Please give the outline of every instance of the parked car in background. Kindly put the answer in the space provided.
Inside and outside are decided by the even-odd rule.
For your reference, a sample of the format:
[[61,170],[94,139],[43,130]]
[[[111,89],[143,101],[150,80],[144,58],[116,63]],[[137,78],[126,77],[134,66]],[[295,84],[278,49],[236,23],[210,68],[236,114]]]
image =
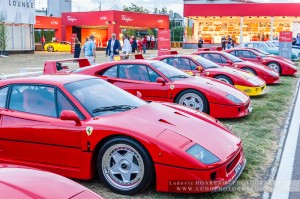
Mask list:
[[71,52],[71,43],[67,41],[63,41],[61,42],[55,42],[47,43],[44,47],[45,51],[52,52]]
[[[271,54],[278,55],[279,55],[279,48],[274,46],[274,44],[265,42],[257,41],[254,41],[250,42],[245,42],[241,44],[238,46],[237,47],[241,48],[245,47],[250,48],[256,48],[267,52]],[[299,55],[300,51],[297,49],[293,49],[292,52],[291,59],[295,61],[299,59],[300,53]]]
[[218,64],[223,66],[227,66],[241,69],[258,76],[259,77],[264,80],[267,84],[271,84],[278,83],[280,78],[279,73],[278,73],[272,69],[264,65],[252,62],[246,61],[243,60],[226,52],[222,51],[198,51],[193,53],[193,54],[200,55],[205,58]]
[[[117,86],[129,92],[135,96],[137,92],[141,93],[142,100],[151,101],[159,101],[177,103],[211,115],[216,118],[232,118],[243,117],[251,113],[252,109],[249,96],[232,86],[218,80],[196,76],[192,76],[163,62],[155,60],[133,60],[113,62],[86,67],[82,64],[78,64],[84,67],[76,70],[64,70],[56,71],[57,65],[60,61],[58,60],[56,64],[53,60],[45,63],[44,74],[64,73],[64,72],[88,75],[100,77]],[[83,62],[85,59],[81,59]]]
[[153,59],[162,61],[168,64],[186,72],[191,75],[195,75],[209,77],[214,78],[227,83],[234,86],[245,93],[250,96],[255,96],[264,94],[267,92],[266,85],[265,81],[254,75],[248,73],[242,70],[236,68],[232,68],[224,66],[223,67],[209,60],[197,55],[164,55],[166,56],[161,56]]
[[248,61],[254,62],[256,63],[263,64],[278,72],[279,74],[284,75],[292,75],[296,73],[297,69],[294,63],[292,63],[292,64],[281,59],[279,59],[275,57],[265,55],[259,52],[252,49],[246,48],[232,48],[234,49],[229,49],[225,51],[243,60]]
[[[205,183],[197,187],[193,192],[213,192],[233,184],[240,176],[246,164],[243,150],[242,141],[225,126],[214,118],[195,110],[172,103],[148,103],[109,83],[102,79],[87,75],[65,74],[58,75],[45,75],[37,77],[9,79],[0,81],[0,114],[1,118],[0,135],[1,156],[0,161],[5,164],[16,163],[54,172],[67,177],[88,180],[99,176],[104,185],[119,194],[132,195],[147,189],[152,183],[156,184],[156,191],[170,192],[170,181],[218,181],[210,185]],[[23,186],[41,193],[57,194],[63,190],[66,196],[78,199],[89,199],[90,194],[83,187],[79,187],[83,192],[73,188],[74,183],[70,181],[64,186],[65,179],[53,184],[41,175],[37,176],[38,181],[35,185],[31,180]],[[227,94],[220,109],[222,112],[226,111],[226,100],[232,101],[231,113],[239,110],[242,114],[244,106],[233,93]],[[12,184],[19,184],[26,178],[13,170],[6,180]],[[213,92],[217,91],[223,95],[222,87],[216,88],[207,80],[207,87]],[[34,174],[28,172],[25,177],[34,180]],[[160,88],[163,84],[160,78],[160,83],[153,83]],[[117,66],[126,63],[116,61]],[[92,66],[85,69],[90,70],[98,66]],[[182,192],[175,187],[174,192]],[[156,93],[162,93],[162,90],[155,90]],[[37,188],[43,184],[46,188]],[[61,198],[53,196],[43,198]],[[143,89],[149,88],[145,83]],[[4,176],[0,172],[0,180]]]
[[15,165],[10,164],[6,164],[0,163],[0,186],[1,198],[6,199],[48,199],[52,198],[59,199],[102,199],[100,196],[81,185],[73,181],[59,175],[48,172],[26,167]]

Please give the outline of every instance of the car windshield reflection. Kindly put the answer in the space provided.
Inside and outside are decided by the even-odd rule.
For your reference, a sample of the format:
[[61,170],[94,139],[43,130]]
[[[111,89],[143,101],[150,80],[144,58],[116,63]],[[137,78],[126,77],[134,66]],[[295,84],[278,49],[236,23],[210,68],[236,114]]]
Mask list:
[[140,99],[121,89],[116,87],[109,83],[103,80],[95,78],[96,79],[88,79],[70,83],[65,85],[65,87],[81,104],[93,117],[107,115],[115,114],[121,112],[128,111],[137,108],[146,104],[146,102]]
[[172,81],[180,80],[181,79],[185,79],[191,77],[191,76],[180,70],[163,62],[157,61],[158,62],[153,62],[152,65],[153,66],[159,71],[165,75],[166,77]]

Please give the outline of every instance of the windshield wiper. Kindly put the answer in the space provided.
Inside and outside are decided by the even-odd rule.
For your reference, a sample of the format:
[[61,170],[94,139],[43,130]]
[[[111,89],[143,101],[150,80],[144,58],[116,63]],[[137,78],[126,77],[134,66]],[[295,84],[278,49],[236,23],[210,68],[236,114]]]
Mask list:
[[92,113],[104,112],[111,111],[122,111],[131,110],[137,108],[136,106],[126,105],[113,105],[115,106],[100,107],[93,110]]
[[220,68],[217,66],[211,66],[207,67],[207,69],[216,68]]
[[185,75],[177,75],[175,76],[168,77],[171,79],[174,78],[189,78],[189,76]]

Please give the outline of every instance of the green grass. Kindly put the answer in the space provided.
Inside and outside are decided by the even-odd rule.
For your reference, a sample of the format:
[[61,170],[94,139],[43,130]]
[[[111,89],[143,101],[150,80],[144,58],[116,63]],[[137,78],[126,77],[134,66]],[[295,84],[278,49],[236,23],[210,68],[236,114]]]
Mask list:
[[[268,86],[269,92],[263,96],[250,98],[253,108],[253,112],[248,116],[244,118],[232,120],[221,120],[224,124],[233,126],[232,131],[238,135],[242,139],[245,156],[247,160],[247,164],[245,169],[238,182],[239,184],[233,187],[242,189],[241,191],[225,192],[192,195],[165,193],[159,193],[152,190],[143,193],[129,198],[211,198],[216,199],[235,198],[258,197],[259,191],[254,189],[259,187],[253,184],[247,184],[247,183],[259,180],[263,180],[267,174],[267,170],[273,162],[278,146],[277,146],[281,131],[284,125],[287,112],[288,112],[295,89],[297,77],[289,76],[285,77],[281,77],[280,85]],[[111,192],[97,181],[90,182],[81,182],[101,195],[105,198],[127,198]]]

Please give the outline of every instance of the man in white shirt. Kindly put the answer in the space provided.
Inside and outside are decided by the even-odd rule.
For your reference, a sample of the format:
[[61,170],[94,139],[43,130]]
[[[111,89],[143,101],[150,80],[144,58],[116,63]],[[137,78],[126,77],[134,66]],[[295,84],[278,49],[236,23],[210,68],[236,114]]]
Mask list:
[[131,53],[131,46],[130,42],[127,37],[128,36],[124,35],[122,36],[123,42],[122,53],[127,55]]

